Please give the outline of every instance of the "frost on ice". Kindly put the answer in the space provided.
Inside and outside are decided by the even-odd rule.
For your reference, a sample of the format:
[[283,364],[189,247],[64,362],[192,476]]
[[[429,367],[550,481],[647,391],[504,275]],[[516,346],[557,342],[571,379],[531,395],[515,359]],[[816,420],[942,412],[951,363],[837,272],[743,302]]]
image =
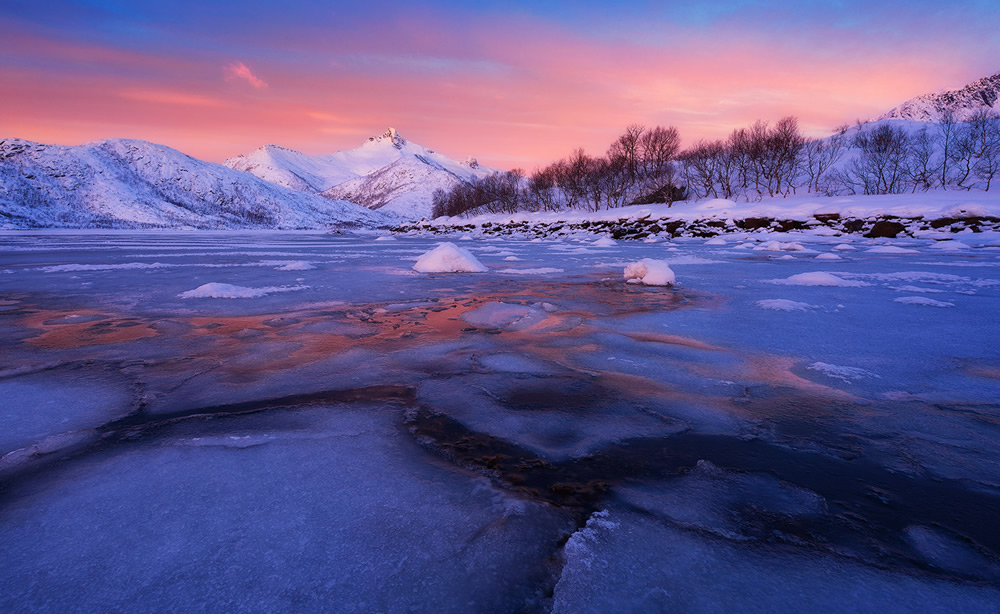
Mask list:
[[954,307],[955,303],[947,301],[940,301],[926,297],[918,296],[905,296],[893,299],[895,302],[912,305],[935,307],[943,308]]
[[488,270],[471,252],[450,242],[446,242],[439,245],[433,249],[420,256],[412,267],[416,272],[427,273],[470,272],[484,272]]
[[779,311],[806,311],[817,308],[817,306],[802,302],[785,299],[765,299],[755,302],[760,308]]

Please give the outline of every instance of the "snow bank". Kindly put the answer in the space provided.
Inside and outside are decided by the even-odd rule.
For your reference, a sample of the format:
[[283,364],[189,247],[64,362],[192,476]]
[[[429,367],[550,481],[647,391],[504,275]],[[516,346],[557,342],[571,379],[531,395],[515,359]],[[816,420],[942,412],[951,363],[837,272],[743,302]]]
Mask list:
[[214,282],[210,282],[202,285],[195,289],[183,292],[178,295],[181,299],[198,298],[258,298],[273,293],[294,291],[308,288],[308,286],[287,286],[254,288]]
[[426,273],[467,272],[485,272],[489,270],[468,250],[461,248],[450,242],[446,242],[420,256],[412,268],[417,272]]
[[860,287],[870,285],[864,282],[847,280],[825,272],[808,272],[790,276],[784,279],[769,280],[773,283],[786,285],[809,286]]
[[624,277],[628,283],[641,283],[645,285],[662,286],[672,286],[675,282],[675,275],[666,261],[650,259],[643,259],[637,262],[627,264],[624,270]]

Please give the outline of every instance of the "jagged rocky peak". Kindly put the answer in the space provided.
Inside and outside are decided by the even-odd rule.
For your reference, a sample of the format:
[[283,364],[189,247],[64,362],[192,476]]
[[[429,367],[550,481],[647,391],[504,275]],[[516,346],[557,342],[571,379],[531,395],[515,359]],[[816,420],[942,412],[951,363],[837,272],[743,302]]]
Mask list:
[[921,121],[938,121],[945,113],[950,112],[959,120],[965,120],[978,110],[985,108],[993,109],[1000,112],[1000,71],[992,76],[984,77],[961,88],[921,95],[907,101],[876,119],[903,119]]
[[378,136],[369,137],[368,142],[371,143],[378,143],[388,141],[390,141],[396,149],[401,149],[407,142],[405,138],[397,132],[395,128],[389,127],[385,132]]
[[464,164],[470,168],[475,169],[479,169],[480,165],[477,159],[472,156],[468,156],[464,162]]

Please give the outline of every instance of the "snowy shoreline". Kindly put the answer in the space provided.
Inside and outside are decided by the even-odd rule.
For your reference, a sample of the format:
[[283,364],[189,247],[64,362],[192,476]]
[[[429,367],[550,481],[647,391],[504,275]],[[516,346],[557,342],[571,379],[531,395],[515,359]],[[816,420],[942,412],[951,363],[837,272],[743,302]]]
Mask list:
[[527,238],[550,238],[584,234],[609,236],[615,239],[667,239],[675,237],[696,237],[707,238],[734,233],[757,232],[783,232],[859,234],[875,238],[893,238],[900,236],[943,239],[962,232],[1000,232],[1000,193],[938,191],[918,194],[836,197],[818,197],[814,195],[768,199],[757,202],[739,202],[723,199],[653,205],[636,205],[604,211],[570,211],[480,215],[467,217],[446,217],[393,227],[393,232],[418,235],[435,234],[469,233],[473,236],[511,235]]

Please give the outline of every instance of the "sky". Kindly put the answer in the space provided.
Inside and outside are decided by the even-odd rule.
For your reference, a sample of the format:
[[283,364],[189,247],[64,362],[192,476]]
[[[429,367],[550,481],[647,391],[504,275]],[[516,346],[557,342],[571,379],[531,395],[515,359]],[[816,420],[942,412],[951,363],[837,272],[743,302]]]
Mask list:
[[840,125],[874,117],[915,95],[955,87],[1000,71],[1000,4],[994,0],[791,1],[639,2],[574,1],[479,3],[475,2],[242,0],[238,2],[112,0],[106,1],[0,0],[0,136],[71,145],[111,137],[138,138],[167,145],[215,163],[272,142],[315,155],[353,148],[391,125],[412,141],[458,159],[471,155],[492,166],[532,170],[581,147],[598,155],[629,124],[677,126],[686,146],[700,139],[720,138],[748,123],[794,115],[807,135],[824,136]]

